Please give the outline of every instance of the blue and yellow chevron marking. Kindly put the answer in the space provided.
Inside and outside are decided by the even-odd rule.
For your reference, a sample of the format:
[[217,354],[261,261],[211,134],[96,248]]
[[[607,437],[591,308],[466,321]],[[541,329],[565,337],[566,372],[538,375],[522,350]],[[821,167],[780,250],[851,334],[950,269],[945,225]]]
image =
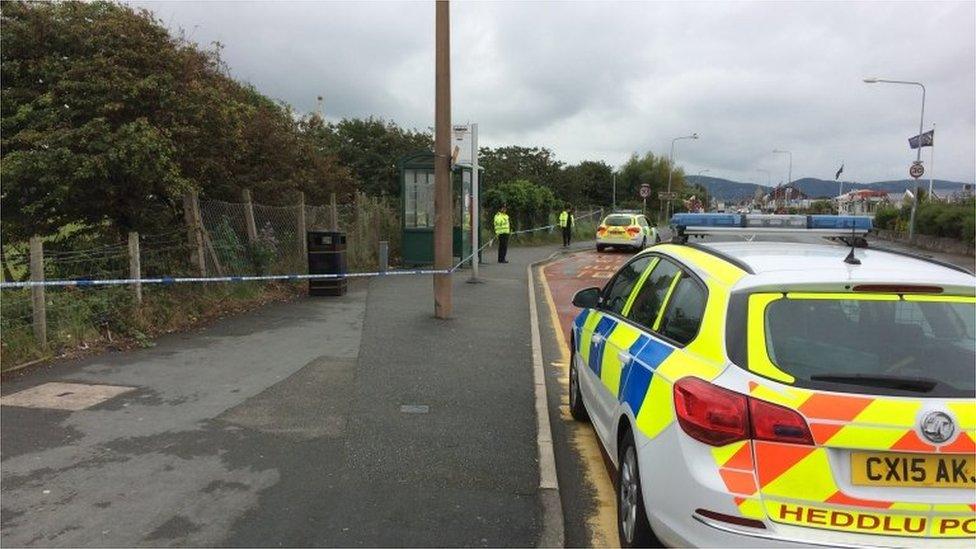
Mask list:
[[577,331],[581,330],[585,322],[591,311],[591,309],[583,309],[576,317],[573,324],[574,326],[574,330]]
[[643,335],[631,348],[631,355],[635,358],[624,366],[624,371],[621,377],[622,382],[618,394],[619,401],[628,404],[636,417],[640,413],[655,372],[659,365],[671,355],[674,349],[666,344],[655,339]]
[[582,341],[581,344],[590,344],[589,366],[599,378],[601,374],[604,351],[610,334],[617,325],[617,321],[611,317],[604,315],[598,315],[600,318],[595,328],[594,333],[602,336],[598,342],[594,344],[591,340]]
[[611,396],[617,398],[622,378],[621,374],[624,367],[619,356],[622,351],[629,352],[643,336],[640,329],[625,322],[619,322],[607,337],[607,346],[602,358],[600,376],[602,382]]

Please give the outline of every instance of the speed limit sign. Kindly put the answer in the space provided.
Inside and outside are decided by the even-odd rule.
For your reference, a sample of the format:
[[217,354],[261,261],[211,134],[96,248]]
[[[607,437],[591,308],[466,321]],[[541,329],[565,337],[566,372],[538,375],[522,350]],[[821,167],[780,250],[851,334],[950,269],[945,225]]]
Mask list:
[[924,168],[921,161],[914,161],[909,170],[909,174],[916,179],[920,178],[924,173]]
[[639,193],[642,198],[646,198],[650,196],[651,192],[651,188],[650,185],[646,184],[642,184],[639,190]]

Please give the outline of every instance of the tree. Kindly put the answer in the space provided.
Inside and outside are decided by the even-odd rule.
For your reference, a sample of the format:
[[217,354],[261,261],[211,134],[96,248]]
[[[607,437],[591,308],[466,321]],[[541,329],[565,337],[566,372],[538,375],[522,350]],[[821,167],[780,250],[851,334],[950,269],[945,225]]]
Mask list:
[[557,191],[560,198],[577,205],[605,205],[609,206],[612,202],[612,192],[613,169],[603,161],[583,161],[576,165],[567,166],[563,169]]
[[0,195],[3,235],[7,242],[23,240],[34,234],[51,235],[70,225],[75,236],[119,240],[129,230],[152,233],[170,229],[181,220],[181,193],[197,189],[202,197],[239,200],[241,187],[255,188],[255,195],[273,201],[286,200],[291,191],[302,190],[312,194],[351,186],[351,173],[306,140],[290,110],[230,78],[220,59],[220,44],[206,51],[170,34],[148,11],[108,2],[23,3],[11,1],[0,6],[2,50],[0,54]]
[[[617,179],[617,189],[618,203],[635,207],[641,203],[639,196],[639,189],[642,184],[648,184],[651,188],[651,194],[647,202],[649,211],[661,208],[661,202],[657,199],[658,192],[666,191],[668,183],[669,161],[665,156],[657,157],[650,151],[641,156],[634,153],[622,167],[619,172]],[[671,190],[680,194],[685,184],[684,171],[679,168],[674,170],[671,183]]]
[[[307,132],[315,141],[320,150],[329,155],[334,155],[340,162],[351,170],[359,190],[370,195],[383,195],[400,196],[397,162],[405,155],[422,150],[432,150],[433,140],[430,133],[404,129],[392,122],[370,117],[366,119],[346,119],[317,128],[311,120],[307,124]],[[317,120],[317,115],[311,118]]]
[[492,213],[498,211],[503,205],[507,207],[510,216],[514,222],[516,228],[525,229],[547,224],[549,216],[559,203],[550,189],[535,184],[527,180],[520,179],[500,184],[485,192],[484,197],[484,207],[486,212]]
[[514,146],[507,146],[494,149],[486,147],[481,147],[479,153],[479,163],[485,170],[481,184],[486,191],[500,184],[521,179],[531,181],[557,192],[561,178],[561,169],[563,164],[555,159],[552,152],[546,148]]

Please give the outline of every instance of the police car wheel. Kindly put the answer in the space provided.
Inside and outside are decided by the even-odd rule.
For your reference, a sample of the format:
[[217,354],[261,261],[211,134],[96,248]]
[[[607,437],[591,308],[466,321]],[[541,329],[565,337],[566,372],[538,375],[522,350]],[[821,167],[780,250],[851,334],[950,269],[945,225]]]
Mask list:
[[597,244],[596,248],[597,252],[602,252],[604,251],[606,247],[604,245],[598,244]]
[[647,246],[647,240],[646,235],[642,240],[642,242],[639,249],[642,250],[646,248]]
[[632,434],[629,430],[624,436],[619,449],[619,468],[617,476],[617,521],[620,546],[625,548],[634,547],[645,547],[659,544],[648,521],[644,503],[637,460],[637,452]]
[[569,409],[572,417],[578,421],[588,421],[589,417],[581,394],[579,380],[579,374],[575,359],[576,357],[574,348],[571,355],[569,377]]

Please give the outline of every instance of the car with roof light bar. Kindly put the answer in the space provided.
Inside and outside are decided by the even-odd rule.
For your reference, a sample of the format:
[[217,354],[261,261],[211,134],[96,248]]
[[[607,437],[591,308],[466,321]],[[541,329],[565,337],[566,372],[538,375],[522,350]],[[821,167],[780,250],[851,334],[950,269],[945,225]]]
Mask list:
[[[976,276],[964,268],[889,250],[841,246],[819,238],[817,243],[755,241],[687,243],[680,239],[635,254],[603,287],[581,290],[572,302],[581,309],[570,330],[569,411],[575,419],[590,422],[617,473],[615,477],[620,545],[627,547],[661,542],[669,546],[773,547],[792,546],[973,546],[976,534]],[[870,219],[856,216],[677,214],[671,220],[677,234],[765,234],[767,239],[791,232],[827,236],[862,235],[871,228]]]
[[650,245],[658,243],[661,239],[656,228],[651,225],[643,214],[624,210],[615,212],[605,217],[598,226],[596,230],[596,251],[601,252],[608,248],[640,250]]

